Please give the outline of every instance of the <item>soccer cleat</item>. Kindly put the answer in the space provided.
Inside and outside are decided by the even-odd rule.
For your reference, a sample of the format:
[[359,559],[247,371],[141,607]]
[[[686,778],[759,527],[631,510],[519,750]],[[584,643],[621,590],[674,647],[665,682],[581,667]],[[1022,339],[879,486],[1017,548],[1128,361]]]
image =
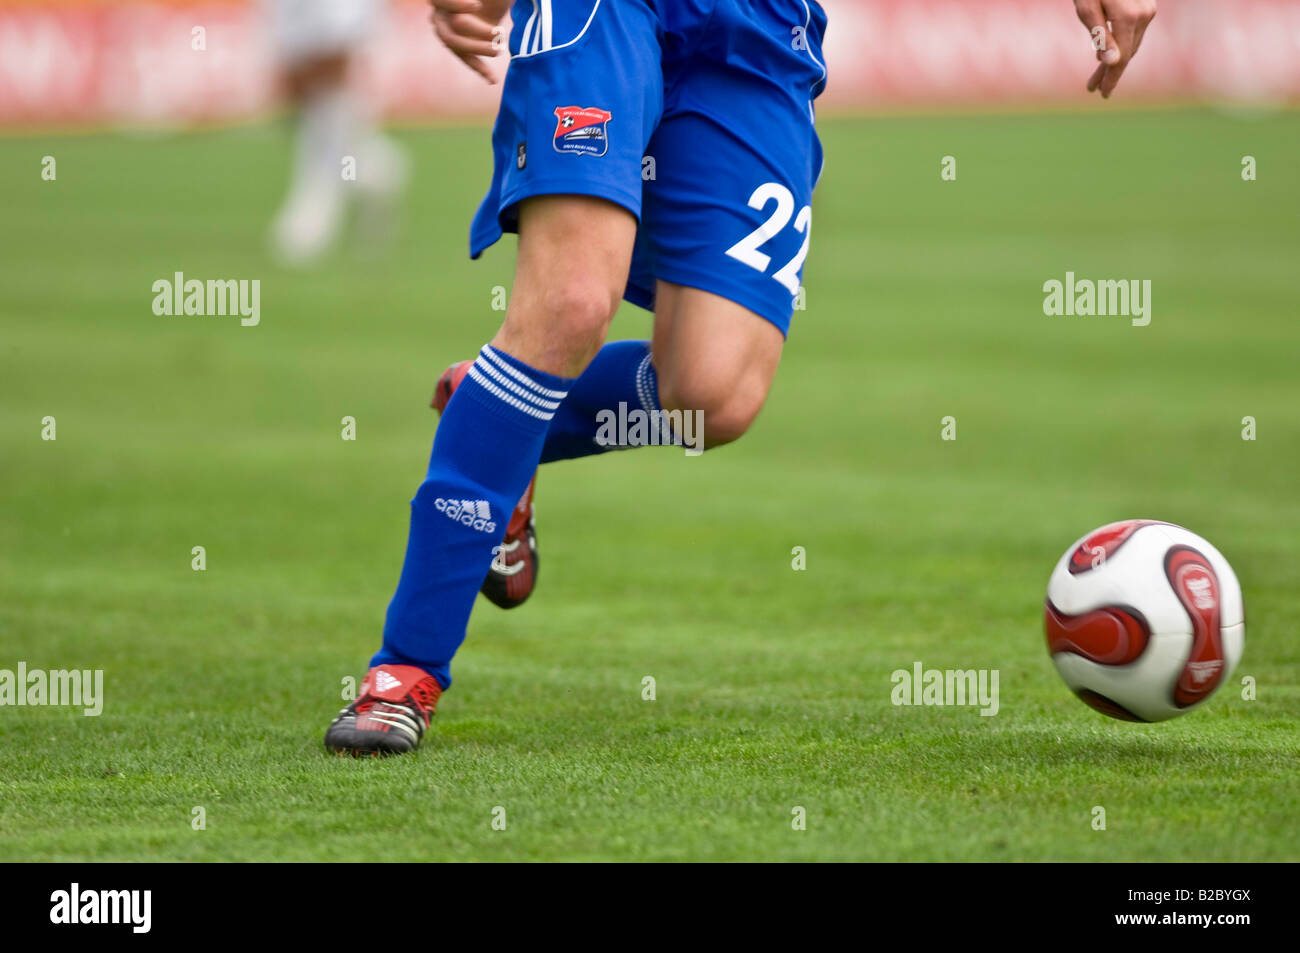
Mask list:
[[326,749],[337,754],[377,756],[410,752],[417,747],[434,714],[442,689],[436,679],[418,667],[384,664],[370,669],[362,684],[359,697],[340,712],[327,730],[324,741]]
[[[535,473],[511,515],[504,538],[491,564],[480,590],[489,600],[501,608],[510,609],[522,604],[533,592],[539,570],[539,559],[537,549],[533,500],[536,478]],[[440,415],[444,410],[453,393],[472,365],[473,361],[462,361],[447,368],[439,378],[431,405]]]

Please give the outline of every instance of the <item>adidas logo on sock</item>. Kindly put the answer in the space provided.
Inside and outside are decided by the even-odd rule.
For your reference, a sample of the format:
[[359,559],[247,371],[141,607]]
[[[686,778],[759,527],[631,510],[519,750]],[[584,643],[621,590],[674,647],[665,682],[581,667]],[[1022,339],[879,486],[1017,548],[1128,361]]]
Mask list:
[[380,693],[386,692],[399,685],[400,681],[395,677],[386,671],[381,670],[376,674],[375,683],[375,690]]
[[492,519],[488,500],[448,500],[438,497],[435,501],[435,508],[454,521],[478,531],[495,534],[497,524]]

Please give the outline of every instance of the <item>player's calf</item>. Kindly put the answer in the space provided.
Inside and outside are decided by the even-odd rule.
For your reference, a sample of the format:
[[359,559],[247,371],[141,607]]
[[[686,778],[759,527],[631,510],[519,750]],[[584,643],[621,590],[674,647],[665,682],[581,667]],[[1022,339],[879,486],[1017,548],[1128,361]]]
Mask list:
[[[481,593],[499,607],[509,609],[521,605],[531,594],[535,587],[540,565],[537,543],[533,502],[536,479],[536,473],[512,513],[502,540],[480,588]],[[444,411],[453,394],[474,362],[462,361],[447,367],[437,382],[431,406],[440,414]]]

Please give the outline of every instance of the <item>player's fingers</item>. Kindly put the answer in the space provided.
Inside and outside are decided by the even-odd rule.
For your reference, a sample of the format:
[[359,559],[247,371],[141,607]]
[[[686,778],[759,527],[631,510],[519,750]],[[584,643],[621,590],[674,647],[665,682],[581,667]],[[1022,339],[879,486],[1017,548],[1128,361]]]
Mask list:
[[1128,54],[1130,59],[1135,55],[1141,44],[1146,31],[1156,13],[1154,5],[1152,5],[1147,13],[1142,17],[1138,21],[1133,42],[1133,48]]
[[1101,0],[1075,0],[1076,12],[1079,19],[1089,31],[1093,47],[1100,61],[1107,64],[1118,62],[1119,53],[1102,8]]
[[1122,57],[1114,69],[1107,70],[1100,87],[1101,95],[1108,100],[1141,44],[1141,39],[1147,32],[1147,28],[1156,17],[1156,0],[1128,0],[1119,21],[1115,22],[1114,33],[1119,42],[1119,51]]
[[1153,2],[1147,5],[1137,5],[1129,4],[1124,12],[1113,24],[1114,33],[1118,42],[1121,55],[1120,61],[1108,69],[1100,84],[1099,89],[1103,98],[1109,98],[1135,54],[1148,25],[1155,14],[1155,7]]
[[495,56],[498,51],[494,43],[488,41],[469,39],[458,36],[451,28],[448,22],[449,15],[435,9],[431,18],[435,33],[443,44],[467,66],[480,75],[491,84],[496,84],[496,79],[487,65],[478,55]]
[[[490,39],[478,39],[461,35],[452,26],[450,16],[439,11],[433,17],[434,30],[440,41],[450,50],[463,58],[467,55],[495,56],[499,51],[496,44]],[[492,35],[489,29],[488,36]]]
[[477,56],[467,55],[460,55],[459,57],[463,62],[480,75],[490,84],[496,84],[497,80],[485,62]]
[[1115,66],[1109,67],[1099,86],[1099,92],[1103,98],[1109,98],[1113,92],[1128,64],[1128,60]]
[[1105,75],[1108,68],[1106,64],[1103,63],[1098,66],[1089,79],[1086,87],[1088,92],[1093,92],[1097,90],[1101,83]]
[[1117,66],[1126,64],[1131,58],[1135,48],[1137,28],[1137,20],[1130,16],[1125,15],[1110,22],[1110,26],[1115,43],[1119,53],[1119,58],[1116,62]]
[[430,0],[430,4],[435,12],[454,13],[477,13],[481,11],[482,7],[480,0]]
[[468,14],[453,14],[448,17],[446,21],[453,32],[462,37],[491,40],[495,34],[495,27],[476,16]]
[[1109,65],[1098,87],[1100,93],[1103,98],[1109,98],[1131,59],[1136,28],[1136,24],[1126,18],[1114,23],[1113,27],[1120,55],[1116,62]]
[[496,56],[499,51],[496,45],[491,40],[480,40],[462,37],[455,34],[444,36],[439,33],[439,37],[450,50],[459,55],[469,54],[490,57]]
[[1075,0],[1076,14],[1083,25],[1091,31],[1094,26],[1105,26],[1104,15],[1101,8],[1100,0]]

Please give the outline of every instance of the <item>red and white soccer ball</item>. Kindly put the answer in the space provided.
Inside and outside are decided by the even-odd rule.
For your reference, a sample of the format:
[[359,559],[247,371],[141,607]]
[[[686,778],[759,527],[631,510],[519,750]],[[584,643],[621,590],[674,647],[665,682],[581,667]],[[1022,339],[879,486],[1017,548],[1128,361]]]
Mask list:
[[1238,579],[1223,555],[1206,540],[1180,526],[1151,520],[1129,520],[1102,526],[1075,543],[1057,563],[1048,585],[1044,624],[1050,653],[1063,680],[1084,702],[1107,715],[1124,720],[1152,722],[1179,716],[1202,702],[1230,677],[1241,657],[1244,645],[1244,606]]

